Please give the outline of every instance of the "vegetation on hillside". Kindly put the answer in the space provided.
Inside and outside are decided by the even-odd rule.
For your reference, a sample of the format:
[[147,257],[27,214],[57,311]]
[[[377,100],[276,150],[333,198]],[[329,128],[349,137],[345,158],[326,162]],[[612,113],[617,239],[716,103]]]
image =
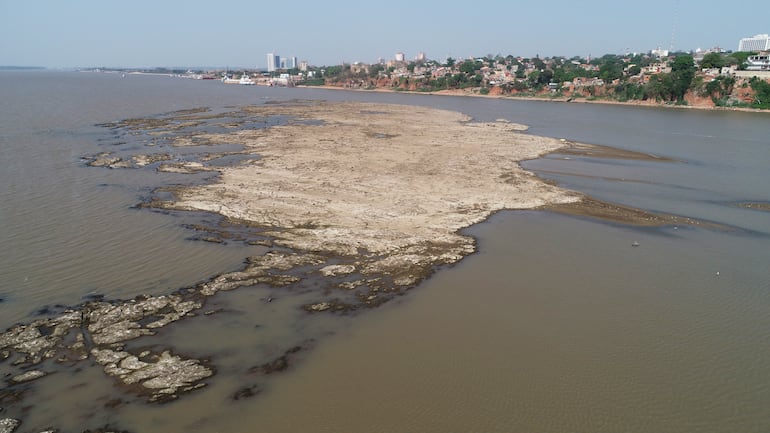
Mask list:
[[307,84],[317,84],[322,79],[327,83],[362,88],[389,87],[394,89],[431,92],[456,89],[470,89],[481,94],[537,95],[578,98],[601,98],[621,101],[650,100],[670,104],[685,104],[693,96],[711,99],[717,106],[749,106],[759,108],[770,108],[770,84],[761,80],[753,80],[749,86],[756,96],[750,103],[745,93],[743,100],[735,97],[736,79],[728,74],[720,75],[723,68],[744,69],[749,52],[721,53],[714,52],[705,54],[698,63],[689,53],[677,53],[665,58],[654,58],[647,55],[621,56],[612,54],[588,60],[577,57],[529,58],[494,56],[463,60],[447,59],[443,64],[435,61],[409,62],[387,66],[383,64],[328,66],[320,69],[314,81]]

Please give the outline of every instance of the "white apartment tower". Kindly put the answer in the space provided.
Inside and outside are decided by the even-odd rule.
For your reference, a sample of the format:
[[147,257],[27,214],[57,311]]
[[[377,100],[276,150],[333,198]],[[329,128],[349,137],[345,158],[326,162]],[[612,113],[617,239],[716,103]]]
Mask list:
[[274,53],[267,53],[267,72],[273,72],[279,69],[293,69],[298,67],[297,57],[292,57],[284,58]]
[[280,56],[274,53],[269,53],[265,56],[267,56],[267,71],[269,72],[273,72],[280,67]]
[[739,43],[738,51],[765,51],[770,50],[770,35],[766,34],[757,34],[752,37],[748,38],[742,38]]

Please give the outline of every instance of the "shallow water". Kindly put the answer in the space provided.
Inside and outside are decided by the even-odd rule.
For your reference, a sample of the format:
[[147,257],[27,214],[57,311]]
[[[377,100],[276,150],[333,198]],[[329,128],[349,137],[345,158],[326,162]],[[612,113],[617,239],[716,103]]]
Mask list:
[[[770,202],[767,170],[770,154],[765,138],[767,114],[710,112],[305,89],[248,88],[170,78],[46,72],[0,72],[0,178],[1,182],[0,233],[0,326],[33,320],[38,310],[56,311],[95,293],[122,300],[142,293],[163,294],[241,266],[243,259],[265,249],[230,241],[227,245],[190,241],[196,234],[182,225],[192,223],[218,224],[212,216],[133,209],[158,186],[204,181],[205,176],[85,167],[81,157],[110,149],[115,139],[109,130],[94,124],[206,106],[220,112],[241,105],[293,98],[420,104],[462,111],[484,121],[502,118],[532,126],[529,132],[668,156],[678,162],[624,161],[554,155],[524,165],[567,186],[606,200],[717,222],[735,228],[724,232],[690,227],[635,229],[541,212],[505,212],[467,231],[477,238],[480,252],[439,273],[406,296],[358,317],[306,316],[298,306],[313,298],[313,282],[287,292],[255,286],[212,298],[202,310],[216,313],[189,318],[135,344],[171,348],[185,355],[206,358],[218,371],[209,386],[164,406],[150,406],[121,391],[95,364],[79,364],[80,371],[62,369],[32,385],[40,397],[23,417],[15,406],[3,414],[24,418],[25,432],[55,426],[70,432],[109,424],[131,431],[507,431],[676,432],[767,431],[770,414],[770,288],[766,262],[770,254],[770,213],[734,206],[740,202]],[[307,345],[288,372],[267,377],[250,374],[248,369],[303,343]],[[235,401],[232,395],[250,386],[258,395]]]
[[313,431],[424,432],[459,431],[508,432],[512,431],[675,432],[766,431],[770,417],[770,369],[766,343],[770,337],[770,295],[764,259],[747,252],[737,257],[725,251],[735,242],[729,234],[695,229],[663,230],[636,230],[535,212],[504,213],[469,231],[480,240],[480,252],[451,269],[440,272],[400,304],[357,321],[352,328],[321,345],[311,359],[273,391],[257,409],[253,418],[279,432],[304,430],[313,425]]

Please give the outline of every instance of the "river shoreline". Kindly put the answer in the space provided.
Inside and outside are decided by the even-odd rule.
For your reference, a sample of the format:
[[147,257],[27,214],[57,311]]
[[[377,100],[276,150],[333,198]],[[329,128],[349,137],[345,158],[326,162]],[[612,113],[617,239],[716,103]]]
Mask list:
[[770,110],[766,110],[742,107],[728,107],[685,105],[635,100],[631,101],[622,101],[603,99],[590,99],[583,97],[576,98],[566,97],[499,95],[484,95],[461,89],[420,92],[422,91],[397,90],[386,88],[375,88],[371,89],[351,88],[330,85],[314,86],[300,86],[296,87],[328,89],[326,90],[341,90],[361,92],[402,93],[407,94],[441,96],[448,96],[471,97],[493,99],[547,102],[562,103],[613,105],[636,107],[672,109],[683,109],[709,111],[760,113],[770,113]]

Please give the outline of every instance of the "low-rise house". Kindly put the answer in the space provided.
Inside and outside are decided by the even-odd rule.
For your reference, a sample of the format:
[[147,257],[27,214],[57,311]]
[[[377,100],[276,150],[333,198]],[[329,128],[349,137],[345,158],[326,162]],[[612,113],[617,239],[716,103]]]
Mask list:
[[600,86],[604,86],[604,82],[601,78],[583,77],[577,77],[573,79],[573,83],[575,87],[583,87]]
[[357,62],[350,65],[350,69],[351,73],[356,74],[369,74],[369,65],[363,63]]
[[649,65],[642,68],[642,73],[646,75],[653,75],[663,73],[671,73],[671,67],[667,63],[661,62],[657,63],[653,63]]

